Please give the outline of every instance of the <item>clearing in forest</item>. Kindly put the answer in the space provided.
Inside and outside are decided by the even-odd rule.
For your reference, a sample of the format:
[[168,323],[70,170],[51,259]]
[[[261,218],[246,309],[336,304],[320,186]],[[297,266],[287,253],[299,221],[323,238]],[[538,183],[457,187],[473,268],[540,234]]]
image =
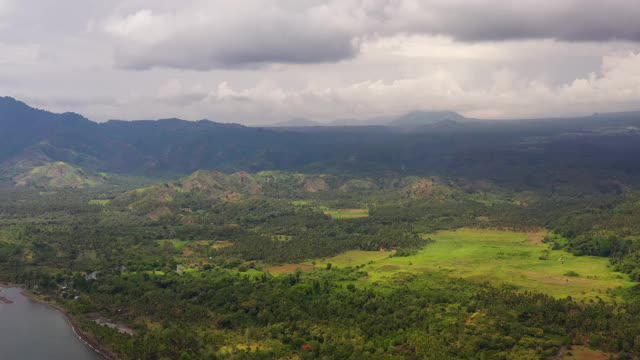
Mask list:
[[571,350],[567,350],[562,357],[562,360],[606,360],[610,359],[613,354],[604,352],[597,350],[591,349],[587,347],[583,346],[572,346]]
[[298,270],[305,272],[311,271],[314,268],[310,265],[304,264],[287,264],[283,265],[273,266],[265,268],[265,270],[271,273],[276,274],[281,274],[292,273]]
[[374,251],[350,250],[335,256],[306,262],[304,263],[308,265],[315,264],[315,267],[320,269],[325,268],[328,263],[340,267],[354,267],[367,264],[387,258],[393,254],[393,252],[387,251]]
[[389,257],[381,259],[365,267],[369,274],[369,281],[379,281],[392,280],[395,273],[406,272],[443,271],[454,277],[460,277],[492,282],[511,284],[523,289],[543,292],[556,297],[570,296],[579,299],[598,297],[609,299],[608,289],[633,286],[627,276],[613,271],[608,266],[608,258],[588,256],[575,256],[562,250],[549,250],[549,245],[536,241],[531,241],[533,235],[522,232],[499,231],[468,229],[461,229],[456,231],[444,231],[429,235],[435,242],[427,245],[415,255],[404,257]]
[[325,209],[324,212],[327,215],[331,216],[332,219],[337,220],[353,219],[360,218],[368,217],[369,213],[368,209],[358,208],[360,209]]

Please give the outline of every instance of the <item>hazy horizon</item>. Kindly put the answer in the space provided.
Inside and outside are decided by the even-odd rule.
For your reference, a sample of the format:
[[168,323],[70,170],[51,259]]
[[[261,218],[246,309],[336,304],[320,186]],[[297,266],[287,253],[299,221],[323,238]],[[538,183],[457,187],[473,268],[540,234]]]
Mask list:
[[[193,122],[202,121],[208,121],[225,124],[235,124],[253,127],[294,127],[317,126],[383,126],[388,125],[395,120],[415,114],[429,114],[450,113],[462,116],[466,121],[486,121],[490,122],[513,121],[530,121],[556,119],[586,118],[591,116],[632,113],[640,113],[640,110],[615,111],[600,113],[596,112],[587,114],[556,116],[550,115],[546,117],[516,118],[504,118],[500,119],[482,118],[473,118],[465,117],[454,111],[442,110],[444,111],[414,110],[407,112],[383,117],[365,118],[342,118],[319,121],[314,119],[304,118],[294,118],[254,124],[245,124],[241,121],[228,121],[224,119],[214,118],[204,118],[194,119],[175,117],[162,117],[146,119],[114,119],[98,120],[88,117],[84,114],[70,109],[67,111],[59,112],[42,107],[37,107],[20,99],[9,96],[0,95],[0,100],[9,98],[33,108],[49,112],[56,114],[60,114],[65,112],[78,114],[93,122],[99,123],[103,123],[111,121],[123,121],[127,122],[136,121],[151,121],[176,120]],[[436,122],[443,120],[447,120],[446,116],[439,118],[436,115]]]
[[111,119],[204,118],[249,125],[268,124],[300,118],[323,122],[345,118],[361,119],[394,116],[417,110],[458,112],[466,117],[494,119],[556,117],[636,110],[640,91],[640,32],[636,20],[640,14],[640,3],[620,0],[601,2],[570,0],[548,3],[526,0],[513,3],[499,0],[460,1],[428,0],[327,0],[235,2],[194,0],[181,2],[141,0],[131,1],[70,0],[57,2],[0,0],[0,93],[54,112],[75,111],[99,122]]

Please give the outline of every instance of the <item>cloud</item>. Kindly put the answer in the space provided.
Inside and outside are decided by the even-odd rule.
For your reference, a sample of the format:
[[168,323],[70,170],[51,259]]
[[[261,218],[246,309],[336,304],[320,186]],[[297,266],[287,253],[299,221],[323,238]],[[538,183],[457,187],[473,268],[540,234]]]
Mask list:
[[184,0],[178,6],[174,0],[68,0],[61,2],[30,0],[0,0],[0,93],[34,100],[54,111],[78,111],[94,119],[179,117],[190,119],[207,118],[256,124],[303,117],[324,120],[395,115],[417,109],[462,111],[469,116],[498,118],[567,115],[637,109],[639,40],[635,18],[639,15],[637,2],[622,0],[599,1],[585,0],[532,1],[528,0],[254,0],[250,1]]
[[156,98],[160,101],[169,102],[176,105],[184,106],[188,106],[196,102],[204,100],[208,95],[202,85],[197,85],[187,88],[177,79],[173,79],[158,89]]
[[356,57],[363,41],[402,34],[425,34],[446,36],[464,42],[479,42],[524,39],[554,39],[560,41],[604,41],[617,40],[640,41],[640,29],[636,20],[640,15],[640,3],[626,0],[593,1],[589,0],[563,0],[554,2],[493,0],[320,0],[231,2],[219,0],[195,0],[172,10],[155,11],[150,7],[112,17],[105,23],[105,30],[116,40],[116,61],[122,68],[145,69],[161,67],[202,70],[235,67],[251,67],[275,63],[312,63],[335,62]]
[[629,110],[636,109],[640,91],[640,54],[629,53],[623,55],[607,56],[603,58],[600,70],[557,86],[547,84],[535,79],[529,79],[505,69],[492,72],[490,86],[475,86],[466,79],[444,69],[436,69],[430,73],[417,77],[404,78],[391,81],[370,80],[332,88],[311,86],[304,89],[286,89],[269,82],[263,82],[251,87],[235,89],[226,81],[207,91],[200,84],[190,87],[172,79],[155,98],[135,99],[156,110],[164,108],[174,102],[189,105],[193,118],[208,117],[219,120],[230,120],[256,124],[272,122],[286,118],[303,117],[327,121],[337,119],[337,115],[363,119],[382,116],[394,116],[417,109],[432,110],[457,110],[470,117],[493,118],[533,117],[555,115],[582,115],[594,112]]
[[40,47],[37,45],[17,45],[0,43],[0,65],[18,65],[23,66],[33,64],[37,61],[40,56]]
[[0,18],[1,18],[8,15],[10,12],[12,8],[12,2],[9,0],[0,0]]
[[1,30],[6,27],[7,27],[8,23],[6,20],[10,15],[12,11],[12,3],[8,0],[0,0],[0,30]]
[[640,40],[640,30],[635,19],[640,15],[640,4],[634,1],[620,0],[597,1],[585,0],[563,0],[553,1],[521,0],[517,1],[505,0],[416,0],[390,1],[398,6],[391,6],[382,19],[386,26],[396,31],[420,32],[447,35],[462,41],[499,41],[521,39],[552,39],[564,41],[577,41]]
[[[195,120],[205,118],[217,121],[251,124],[264,124],[300,117],[322,121],[329,121],[341,118],[355,118],[364,119],[385,116],[395,116],[414,110],[455,110],[469,117],[486,118],[520,118],[581,115],[597,112],[637,110],[637,100],[640,96],[640,53],[624,53],[604,56],[597,70],[558,84],[544,81],[537,77],[514,71],[508,68],[497,68],[486,75],[488,80],[479,82],[471,76],[443,66],[434,67],[417,75],[398,76],[388,80],[372,79],[328,86],[318,82],[310,82],[303,86],[283,86],[281,81],[264,78],[253,85],[241,86],[242,82],[232,78],[208,85],[207,81],[198,77],[188,79],[175,77],[158,85],[155,92],[122,92],[115,95],[74,94],[22,97],[36,105],[58,111],[76,111],[98,120],[113,118],[146,119],[177,117]],[[134,74],[152,76],[148,72]]]
[[275,5],[268,1],[257,0],[253,2],[243,2],[230,6],[218,1],[196,3],[200,5],[177,12],[169,13],[156,13],[148,9],[140,10],[125,17],[113,19],[107,22],[105,29],[118,40],[116,51],[116,60],[123,68],[144,69],[158,66],[204,70],[221,67],[253,67],[269,63],[307,63],[334,62],[354,56],[357,50],[357,41],[347,29],[311,8],[296,11]]

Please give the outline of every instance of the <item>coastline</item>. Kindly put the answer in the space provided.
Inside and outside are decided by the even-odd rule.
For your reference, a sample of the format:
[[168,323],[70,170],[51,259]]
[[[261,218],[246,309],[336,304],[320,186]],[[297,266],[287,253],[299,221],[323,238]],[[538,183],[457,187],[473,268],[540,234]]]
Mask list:
[[60,312],[69,324],[72,330],[76,336],[96,353],[104,359],[109,360],[117,360],[117,356],[107,349],[90,335],[80,329],[78,320],[74,317],[59,304],[45,300],[30,292],[24,289],[24,286],[0,284],[0,287],[14,287],[18,287],[22,289],[21,294],[35,302],[48,306]]

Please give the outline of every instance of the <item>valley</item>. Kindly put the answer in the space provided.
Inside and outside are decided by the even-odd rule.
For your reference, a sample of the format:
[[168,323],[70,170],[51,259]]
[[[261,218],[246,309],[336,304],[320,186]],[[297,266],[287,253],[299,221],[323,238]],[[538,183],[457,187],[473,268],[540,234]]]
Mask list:
[[[618,309],[635,312],[636,271],[627,255],[633,253],[636,194],[600,197],[602,213],[582,213],[585,204],[596,204],[595,199],[581,200],[576,206],[574,197],[555,197],[553,204],[537,192],[518,192],[487,183],[460,182],[434,177],[388,177],[375,180],[344,176],[280,172],[230,173],[200,171],[173,181],[139,187],[134,180],[125,191],[104,184],[83,189],[48,186],[47,190],[4,191],[0,223],[0,262],[6,265],[5,280],[29,284],[34,292],[69,311],[83,331],[99,341],[110,352],[124,358],[195,355],[206,358],[250,358],[298,356],[369,356],[377,353],[382,358],[403,358],[418,354],[427,329],[428,348],[436,347],[445,354],[468,354],[482,352],[486,356],[508,359],[525,355],[549,357],[568,346],[581,346],[580,337],[589,336],[589,346],[605,352],[617,351],[606,339],[635,337],[633,318],[616,316]],[[512,345],[480,345],[486,335]],[[522,318],[533,307],[546,313],[545,317]],[[446,343],[462,337],[465,343],[447,350]],[[123,324],[130,332],[119,332],[111,323]],[[597,329],[588,324],[594,316],[601,319]],[[619,223],[617,236],[605,229]],[[518,329],[497,327],[497,319]],[[631,246],[618,255],[613,250],[621,246]],[[605,240],[611,255],[603,256]],[[574,354],[591,354],[588,347]],[[572,322],[561,319],[571,312]],[[175,340],[180,345],[166,347]]]
[[358,267],[367,272],[366,282],[375,284],[390,282],[400,273],[420,274],[426,272],[439,272],[455,278],[466,278],[482,282],[487,281],[496,285],[510,284],[522,290],[541,292],[559,298],[570,297],[579,300],[586,300],[598,298],[609,300],[622,290],[634,285],[624,274],[611,270],[605,258],[589,256],[577,256],[562,250],[549,250],[549,245],[542,242],[531,243],[531,238],[539,234],[464,228],[453,231],[445,231],[422,236],[434,241],[416,253],[408,256],[394,256],[395,253],[382,251],[374,252],[351,251],[332,257],[312,262],[321,269],[330,262],[333,266],[346,267]]
[[640,0],[531,0],[237,0],[89,0],[37,1],[0,0],[0,360],[640,360]]
[[[636,134],[593,130],[600,125],[537,124],[473,125],[473,136],[464,126],[430,127],[412,132],[394,130],[386,133],[358,127],[343,133],[335,129],[254,129],[225,124],[177,121],[92,124],[76,116],[35,112],[30,118],[46,123],[52,115],[61,132],[49,141],[38,138],[4,148],[0,177],[0,281],[23,284],[37,297],[65,310],[85,335],[114,357],[125,359],[309,359],[313,358],[430,359],[474,358],[511,359],[585,358],[609,355],[622,359],[639,354],[640,312],[638,297],[640,238],[640,170],[631,155],[638,151]],[[85,136],[99,136],[81,147],[65,137],[67,121],[87,125]],[[190,146],[201,141],[207,154],[218,154],[224,162],[198,156]],[[624,117],[606,125],[625,128],[636,119]],[[142,127],[154,146],[131,135]],[[165,148],[157,139],[186,142]],[[229,146],[235,147],[234,155],[220,153]],[[117,152],[124,147],[132,151],[126,157]],[[572,129],[572,134],[561,137],[556,133]],[[259,132],[260,141],[250,141]]]

